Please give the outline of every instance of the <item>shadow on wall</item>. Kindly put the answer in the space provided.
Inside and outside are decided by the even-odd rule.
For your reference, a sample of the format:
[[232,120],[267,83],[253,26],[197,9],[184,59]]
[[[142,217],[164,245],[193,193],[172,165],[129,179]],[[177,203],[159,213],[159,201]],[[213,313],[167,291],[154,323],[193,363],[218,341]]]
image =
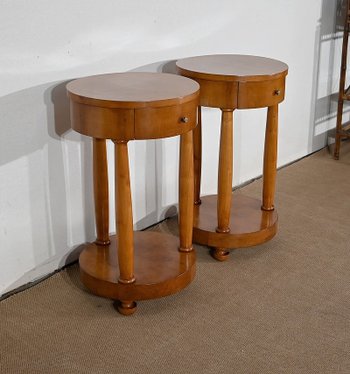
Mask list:
[[[327,144],[327,136],[334,137],[334,131],[329,132],[329,129],[334,128],[337,114],[337,106],[339,83],[341,49],[346,7],[346,0],[323,0],[321,17],[315,35],[314,71],[311,108],[315,108],[311,113],[308,149],[310,153],[315,151],[321,148]],[[350,113],[350,107],[344,106],[344,112]],[[327,77],[326,81],[323,77]]]
[[[5,230],[0,236],[6,256],[2,265],[9,268],[8,276],[0,280],[5,286],[5,290],[0,290],[0,294],[11,290],[77,259],[80,250],[77,246],[86,241],[91,241],[95,238],[92,181],[92,152],[91,139],[70,130],[69,102],[66,92],[67,81],[52,82],[23,90],[0,98],[1,135],[0,140],[0,160],[1,176],[6,180],[5,195],[0,201],[8,205],[8,211],[3,210]],[[143,148],[134,141],[134,169],[137,170],[137,158],[146,159],[145,183],[146,216],[142,217],[135,225],[138,230],[151,225],[163,218],[175,215],[177,211],[175,206],[165,207],[162,194],[166,193],[163,183],[164,140],[146,141]],[[175,73],[175,61],[166,61],[143,66],[132,71],[153,71]],[[134,186],[138,186],[138,174],[136,171]],[[18,278],[9,272],[15,268]],[[116,230],[111,226],[111,233]],[[140,193],[136,187],[135,194]]]
[[[2,178],[7,182],[2,184],[4,190],[2,212],[5,218],[1,241],[6,252],[2,257],[6,259],[4,272],[11,271],[15,274],[23,271],[23,279],[26,279],[26,272],[48,264],[63,255],[68,245],[67,204],[67,187],[65,175],[64,154],[64,144],[56,132],[55,123],[61,123],[66,120],[63,113],[66,99],[57,88],[57,84],[49,83],[29,88],[0,98],[1,127],[0,148],[0,163]],[[55,105],[51,98],[51,91],[59,102],[62,110],[56,110]],[[2,281],[7,288],[12,288],[6,282]],[[20,282],[17,278],[15,283]]]

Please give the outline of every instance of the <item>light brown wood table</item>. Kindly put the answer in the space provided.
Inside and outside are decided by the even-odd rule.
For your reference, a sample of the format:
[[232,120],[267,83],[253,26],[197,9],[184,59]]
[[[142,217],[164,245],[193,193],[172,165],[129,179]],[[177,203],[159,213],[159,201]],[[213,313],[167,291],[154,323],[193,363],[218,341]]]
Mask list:
[[[218,195],[200,197],[201,165],[201,108],[199,107],[199,123],[194,132],[195,207],[193,241],[214,248],[211,252],[214,258],[221,261],[227,260],[230,249],[253,246],[267,241],[275,235],[277,230],[277,215],[274,205],[277,153],[278,123],[278,104],[284,100],[285,92],[285,79],[289,67],[281,61],[261,57],[241,55],[208,55],[187,58],[179,60],[176,64],[180,75],[195,79],[200,85],[200,106],[220,108],[222,113],[218,180]],[[261,108],[268,107],[265,139],[262,200],[253,199],[240,194],[232,194],[233,158],[233,110],[240,109]]]
[[[134,313],[136,306],[135,300],[152,299],[172,294],[186,287],[195,276],[195,253],[192,246],[193,196],[193,129],[197,123],[197,109],[199,101],[199,85],[192,80],[177,75],[150,73],[117,73],[86,77],[70,82],[67,86],[71,107],[71,125],[74,130],[93,138],[93,165],[94,195],[97,238],[95,242],[86,245],[80,255],[79,261],[81,280],[86,287],[97,295],[119,301],[118,311],[126,315]],[[172,235],[154,232],[133,232],[132,202],[131,198],[128,153],[128,142],[132,140],[165,138],[180,135],[179,202],[179,239]],[[115,145],[115,187],[116,235],[109,236],[109,206],[106,139],[111,139]]]

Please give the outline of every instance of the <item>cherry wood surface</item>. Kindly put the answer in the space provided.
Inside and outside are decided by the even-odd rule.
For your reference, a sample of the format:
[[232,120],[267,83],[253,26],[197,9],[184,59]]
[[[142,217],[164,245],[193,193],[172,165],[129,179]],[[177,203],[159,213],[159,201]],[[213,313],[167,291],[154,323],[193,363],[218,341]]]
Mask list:
[[230,218],[231,202],[232,188],[233,166],[233,110],[223,110],[222,113],[219,160],[218,181],[217,217],[217,226],[216,231],[219,233],[228,233],[230,230]]
[[245,109],[266,107],[275,105],[283,101],[285,96],[285,77],[261,82],[240,82],[239,87],[237,107],[239,109]]
[[200,200],[200,187],[201,179],[202,157],[202,135],[201,112],[201,108],[202,107],[198,106],[198,123],[193,132],[193,142],[194,164],[194,204],[198,205],[201,201]]
[[[201,163],[201,132],[199,128],[195,131],[194,151],[195,169],[195,195],[194,242],[214,247],[211,252],[213,257],[220,261],[225,261],[231,248],[245,247],[262,243],[270,239],[276,234],[277,226],[277,215],[274,209],[274,200],[276,177],[278,126],[278,104],[284,100],[285,94],[285,78],[288,72],[288,66],[280,61],[262,57],[238,55],[211,55],[191,57],[179,60],[176,64],[180,75],[196,80],[200,87],[200,106],[220,108],[222,112],[218,182],[218,196],[200,197]],[[262,201],[247,199],[232,193],[233,159],[233,110],[240,109],[261,108],[268,107],[265,138]]]
[[189,252],[193,251],[192,240],[193,209],[194,199],[194,182],[193,159],[193,135],[192,130],[186,133],[181,135],[180,140],[179,185],[179,229],[180,243],[179,250],[183,252]]
[[276,180],[277,154],[278,132],[278,106],[276,105],[268,108],[267,118],[265,139],[264,154],[263,177],[262,207],[263,210],[274,210],[274,201]]
[[284,63],[280,61],[268,58],[258,56],[242,55],[235,55],[225,54],[223,55],[211,55],[191,57],[183,59],[177,61],[176,65],[182,75],[193,78],[197,78],[218,81],[237,81],[241,82],[256,81],[262,81],[280,78],[287,74],[288,66]]
[[[174,75],[150,73],[119,73],[84,78],[68,83],[67,88],[71,106],[71,125],[74,130],[93,138],[94,191],[97,239],[94,243],[86,245],[80,255],[81,280],[95,294],[119,300],[118,310],[121,314],[130,315],[136,311],[136,300],[160,297],[176,292],[188,285],[195,275],[195,256],[192,244],[192,233],[194,190],[193,159],[193,130],[197,123],[197,109],[199,102],[199,85],[190,79]],[[161,138],[180,134],[179,203],[179,239],[165,234],[133,232],[133,222],[128,153],[128,140]],[[108,205],[108,181],[106,143],[106,139],[111,139],[115,145],[115,193],[116,235],[109,239]]]
[[115,73],[91,76],[75,80],[67,84],[68,95],[76,102],[96,106],[107,108],[121,108],[123,109],[151,107],[161,107],[182,104],[193,100],[197,95],[198,87],[197,83],[191,80],[171,74],[167,74],[134,72],[128,73]]
[[74,130],[82,134],[96,138],[120,140],[147,139],[163,138],[182,134],[188,132],[197,125],[197,108],[199,101],[199,84],[190,79],[172,74],[146,73],[116,73],[95,76],[78,79],[67,84],[68,94],[71,100],[71,125]]
[[177,292],[189,284],[195,276],[195,252],[178,252],[179,239],[169,234],[145,231],[143,232],[134,232],[134,268],[135,282],[128,284],[123,284],[118,281],[119,275],[118,245],[116,235],[111,236],[111,244],[103,246],[95,243],[88,244],[80,256],[79,263],[82,281],[87,288],[97,295],[115,300],[146,300],[166,296]]
[[248,197],[242,194],[233,194],[231,202],[230,219],[231,224],[229,233],[218,233],[216,229],[217,223],[217,195],[201,196],[202,203],[194,207],[194,221],[193,242],[213,247],[232,249],[248,247],[263,243],[273,237],[277,231],[277,213],[275,210],[269,211],[260,210],[261,204],[260,200]]
[[95,241],[99,244],[110,244],[109,235],[109,199],[108,176],[107,153],[106,144],[106,140],[102,139],[93,139],[93,175],[94,191],[95,211],[96,233],[97,237]]

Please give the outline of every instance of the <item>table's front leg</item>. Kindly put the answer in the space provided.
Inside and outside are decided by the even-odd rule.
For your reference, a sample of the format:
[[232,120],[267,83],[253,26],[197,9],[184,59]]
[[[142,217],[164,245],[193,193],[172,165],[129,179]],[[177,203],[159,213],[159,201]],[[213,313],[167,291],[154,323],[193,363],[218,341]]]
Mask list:
[[[129,166],[127,142],[125,141],[115,141],[115,190],[116,226],[119,268],[120,274],[118,282],[122,284],[129,284],[135,282],[134,271],[134,254],[133,231],[133,226],[132,205],[130,183]],[[136,303],[131,300],[120,300],[121,304],[118,308],[119,312],[126,315],[132,314],[136,309]]]
[[106,245],[110,244],[109,233],[109,202],[108,179],[107,156],[106,143],[106,139],[99,139],[93,138],[93,171],[95,218],[96,224],[96,231],[97,237],[95,242],[99,245]]
[[264,160],[263,173],[263,182],[262,205],[262,210],[269,211],[274,210],[274,199],[275,195],[276,175],[277,158],[278,140],[278,104],[268,107],[266,128],[265,139]]
[[185,133],[180,136],[180,148],[179,183],[179,229],[180,245],[179,250],[182,252],[189,252],[193,251],[192,240],[193,212],[194,196],[194,183],[193,160],[193,132],[191,131]]
[[[233,109],[222,109],[221,133],[220,138],[219,164],[218,181],[217,213],[217,218],[218,224],[216,230],[219,233],[230,233],[230,215],[231,211],[232,189],[233,163]],[[226,260],[229,253],[226,248],[215,248],[212,254],[215,259],[222,261]]]

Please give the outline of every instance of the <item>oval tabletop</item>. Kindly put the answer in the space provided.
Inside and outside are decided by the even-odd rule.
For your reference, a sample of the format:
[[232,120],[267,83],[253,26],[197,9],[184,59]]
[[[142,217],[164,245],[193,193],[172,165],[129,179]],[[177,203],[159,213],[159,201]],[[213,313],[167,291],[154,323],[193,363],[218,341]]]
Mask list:
[[176,63],[178,69],[188,77],[211,80],[232,81],[248,82],[249,81],[262,81],[271,79],[275,79],[286,76],[288,72],[288,65],[278,60],[258,56],[244,55],[222,54],[224,55],[209,55],[192,57],[179,60]]
[[199,95],[199,84],[190,79],[173,74],[137,72],[131,72],[127,73],[117,73],[98,75],[77,79],[67,84],[67,91],[71,99],[80,103],[107,108],[126,108],[161,107],[182,104],[192,100]]

